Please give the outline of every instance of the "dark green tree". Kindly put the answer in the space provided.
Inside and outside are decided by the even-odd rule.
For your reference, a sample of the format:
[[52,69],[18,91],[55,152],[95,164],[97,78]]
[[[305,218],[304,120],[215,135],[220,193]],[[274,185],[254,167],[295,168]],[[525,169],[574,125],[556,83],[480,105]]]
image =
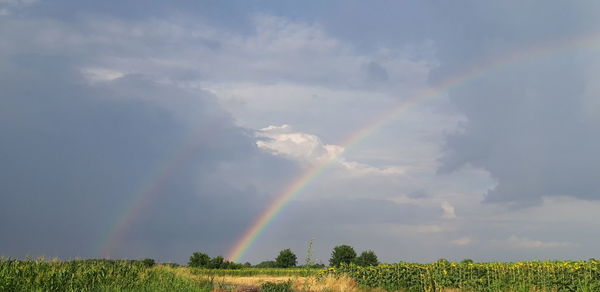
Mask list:
[[276,266],[280,268],[286,268],[295,267],[297,263],[297,258],[295,254],[289,249],[285,249],[281,251],[280,252],[275,261],[276,262]]
[[222,256],[218,256],[211,259],[210,260],[207,265],[207,268],[212,269],[218,269],[225,268],[224,258]]
[[260,268],[275,268],[276,266],[276,262],[274,261],[263,261],[255,266],[255,267]]
[[143,265],[146,267],[151,267],[155,265],[155,260],[150,258],[146,258],[142,260]]
[[207,267],[208,264],[210,260],[210,258],[207,254],[199,252],[194,252],[190,258],[188,264],[188,266],[193,267]]
[[356,253],[352,247],[348,245],[340,245],[335,247],[334,246],[331,257],[329,261],[331,266],[335,267],[339,267],[341,263],[346,263],[348,264],[354,261],[356,257]]
[[369,250],[368,251],[364,251],[356,258],[355,262],[357,265],[364,266],[376,266],[379,264],[378,259],[376,255],[373,251]]

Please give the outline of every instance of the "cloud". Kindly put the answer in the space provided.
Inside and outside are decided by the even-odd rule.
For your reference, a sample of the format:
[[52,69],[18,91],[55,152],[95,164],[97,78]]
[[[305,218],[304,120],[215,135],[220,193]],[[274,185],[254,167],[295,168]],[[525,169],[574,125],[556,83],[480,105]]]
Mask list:
[[338,145],[324,144],[317,136],[299,132],[294,132],[289,125],[283,125],[281,126],[269,126],[258,131],[256,135],[259,139],[256,143],[258,147],[275,155],[282,156],[297,161],[306,165],[313,165],[326,163],[331,160],[339,167],[347,171],[353,176],[378,175],[401,175],[405,174],[406,170],[400,167],[392,166],[383,168],[379,168],[353,161],[347,161],[342,155],[344,148]]
[[451,204],[445,201],[441,204],[441,208],[443,212],[443,217],[446,219],[452,219],[456,218],[455,209]]
[[[450,43],[442,42],[438,44],[445,53],[440,58],[445,65],[435,72],[436,79],[448,78],[483,60],[496,60],[516,52],[528,52],[528,59],[483,72],[474,80],[451,90],[449,94],[452,101],[467,118],[462,131],[448,135],[440,172],[446,173],[469,164],[487,170],[497,182],[496,186],[486,193],[484,201],[488,203],[504,203],[518,208],[542,203],[544,197],[565,196],[591,200],[600,199],[600,183],[594,176],[600,169],[600,159],[596,153],[600,143],[597,120],[589,119],[590,113],[596,111],[589,105],[589,95],[595,90],[593,84],[596,74],[590,74],[597,66],[593,53],[585,48],[558,49],[562,39],[572,37],[599,25],[597,21],[568,14],[549,25],[540,18],[531,18],[527,10],[520,10],[516,15],[507,8],[511,4],[501,4],[499,9],[495,9],[474,5],[480,12],[476,18],[462,18],[459,23],[469,26],[479,21],[481,16],[488,19],[484,28],[478,26],[458,35]],[[550,13],[554,11],[579,11],[586,8],[597,11],[595,6],[568,4],[548,5],[540,13]],[[537,51],[529,49],[537,43],[548,43],[549,56],[543,57]],[[470,39],[469,53],[459,46],[464,38]],[[505,17],[509,15],[517,20],[506,24]]]
[[549,248],[572,247],[576,247],[577,244],[570,242],[548,241],[535,240],[523,237],[520,237],[515,235],[511,235],[510,237],[504,240],[496,240],[492,242],[499,246],[511,248],[522,249],[530,249]]
[[[12,257],[41,256],[68,258],[102,256],[97,253],[120,221],[134,208],[137,214],[128,220],[129,231],[118,238],[111,256],[117,258],[135,258],[152,257],[158,260],[185,262],[190,253],[200,248],[212,255],[222,254],[267,202],[289,177],[296,174],[297,167],[287,161],[263,152],[257,147],[251,130],[235,125],[233,118],[221,108],[213,95],[203,90],[193,90],[161,79],[156,76],[92,65],[102,59],[106,47],[93,50],[84,36],[65,23],[22,19],[0,21],[12,28],[20,27],[23,31],[8,29],[1,24],[0,35],[11,41],[0,45],[0,85],[3,89],[0,105],[0,154],[3,162],[0,167],[0,232],[12,235],[0,243],[1,254]],[[62,52],[56,47],[62,38],[70,40]],[[140,195],[144,204],[131,206]],[[54,33],[40,38],[45,29]],[[21,33],[30,35],[32,39],[20,37]],[[36,46],[30,46],[30,41],[38,42]],[[116,51],[114,57],[122,56]]]
[[463,237],[450,241],[450,244],[458,246],[464,246],[471,245],[473,241],[474,240],[470,237]]

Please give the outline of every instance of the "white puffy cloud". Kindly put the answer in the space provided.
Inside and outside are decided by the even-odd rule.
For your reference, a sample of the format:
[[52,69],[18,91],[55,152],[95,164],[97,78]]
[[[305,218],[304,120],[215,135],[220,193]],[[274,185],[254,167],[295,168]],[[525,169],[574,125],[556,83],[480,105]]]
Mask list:
[[348,172],[347,175],[354,176],[379,175],[403,175],[406,171],[403,167],[393,166],[380,168],[361,163],[354,161],[347,161],[343,156],[344,149],[342,146],[323,143],[320,138],[315,135],[299,132],[294,132],[292,128],[288,125],[280,126],[269,126],[257,131],[256,136],[259,138],[256,143],[259,148],[275,155],[282,156],[296,161],[308,166],[332,162],[338,167]]

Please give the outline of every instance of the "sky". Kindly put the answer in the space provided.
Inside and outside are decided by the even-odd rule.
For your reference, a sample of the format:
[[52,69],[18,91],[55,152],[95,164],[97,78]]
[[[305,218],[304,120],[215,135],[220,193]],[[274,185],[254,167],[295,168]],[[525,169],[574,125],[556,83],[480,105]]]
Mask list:
[[274,259],[281,249],[291,248],[303,264],[311,240],[316,261],[327,264],[334,245],[349,244],[357,251],[374,250],[381,262],[431,262],[443,257],[450,260],[503,261],[593,258],[599,255],[600,201],[600,57],[600,4],[590,1],[234,1],[84,1],[0,0],[0,256],[14,258],[153,258],[159,261],[184,263],[195,250],[214,256],[230,254],[254,221],[299,178],[325,162],[330,162],[297,190],[238,260],[255,264]]

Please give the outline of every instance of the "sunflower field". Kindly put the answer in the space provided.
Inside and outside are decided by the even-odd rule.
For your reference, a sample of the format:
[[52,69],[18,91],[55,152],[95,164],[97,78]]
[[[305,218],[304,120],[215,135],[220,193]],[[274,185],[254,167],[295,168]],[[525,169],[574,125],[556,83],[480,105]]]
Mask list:
[[493,262],[489,263],[458,263],[441,260],[430,264],[403,263],[370,267],[362,267],[351,264],[325,270],[319,275],[348,275],[361,285],[370,288],[381,288],[391,291],[439,291],[443,289],[458,289],[462,291],[600,291],[600,261],[595,260],[583,261],[539,261],[508,263]]

